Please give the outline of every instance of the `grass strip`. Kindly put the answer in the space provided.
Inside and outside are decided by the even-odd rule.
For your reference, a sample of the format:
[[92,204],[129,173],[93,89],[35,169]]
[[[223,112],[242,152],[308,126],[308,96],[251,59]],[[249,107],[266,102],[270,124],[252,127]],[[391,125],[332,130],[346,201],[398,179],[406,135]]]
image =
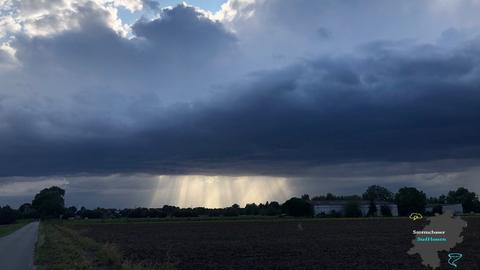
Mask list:
[[2,237],[14,232],[15,231],[21,228],[31,222],[31,220],[20,220],[13,224],[1,225],[0,226],[0,237]]
[[93,269],[112,270],[174,270],[175,266],[170,264],[160,265],[151,265],[146,263],[140,264],[135,264],[124,259],[120,251],[113,245],[108,243],[104,244],[97,243],[92,239],[82,236],[78,232],[55,223],[47,222],[41,222],[39,230],[39,237],[37,244],[35,255],[35,262],[38,270],[89,270]]

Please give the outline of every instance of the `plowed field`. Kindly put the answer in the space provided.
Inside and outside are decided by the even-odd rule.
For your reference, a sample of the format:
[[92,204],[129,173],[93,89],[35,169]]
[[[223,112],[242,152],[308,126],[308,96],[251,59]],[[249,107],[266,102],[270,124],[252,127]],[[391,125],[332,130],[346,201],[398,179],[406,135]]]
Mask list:
[[[369,219],[347,220],[338,219],[326,220],[306,220],[235,221],[168,222],[141,224],[105,224],[71,225],[82,234],[103,243],[108,242],[117,246],[129,260],[136,262],[163,263],[167,260],[176,260],[178,269],[198,270],[207,269],[361,269],[383,270],[387,269],[410,270],[427,270],[421,263],[420,255],[409,256],[406,251],[411,247],[412,229],[420,230],[425,221],[413,222],[407,219]],[[467,218],[468,226],[464,233],[465,241],[455,248],[455,252],[464,253],[464,258],[458,262],[461,269],[475,270],[480,268],[480,218]],[[447,252],[441,252],[442,269],[451,269],[447,263]]]

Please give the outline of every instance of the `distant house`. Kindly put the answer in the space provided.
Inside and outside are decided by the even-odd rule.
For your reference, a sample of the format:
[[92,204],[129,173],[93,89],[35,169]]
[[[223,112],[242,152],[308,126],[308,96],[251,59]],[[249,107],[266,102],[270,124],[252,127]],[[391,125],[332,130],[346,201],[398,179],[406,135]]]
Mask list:
[[434,213],[435,209],[441,209],[443,213],[449,211],[454,213],[455,214],[462,214],[464,213],[462,204],[428,204],[425,209],[425,212],[428,213]]
[[[345,215],[345,206],[349,201],[337,200],[333,200],[331,201],[313,201],[314,215],[329,215],[333,213],[337,214],[342,216]],[[375,205],[377,209],[377,216],[381,216],[382,210],[381,212],[382,207],[390,209],[392,216],[398,216],[398,208],[396,204],[390,202],[380,201],[376,201]],[[369,211],[370,205],[370,201],[365,200],[357,201],[358,204],[363,216],[367,216]]]

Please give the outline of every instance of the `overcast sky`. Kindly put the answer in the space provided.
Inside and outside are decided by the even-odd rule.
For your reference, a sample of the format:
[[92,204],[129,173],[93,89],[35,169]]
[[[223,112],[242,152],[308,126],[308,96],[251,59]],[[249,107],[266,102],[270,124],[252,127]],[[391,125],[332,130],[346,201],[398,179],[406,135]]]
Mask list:
[[91,207],[161,206],[166,203],[184,206],[223,206],[238,203],[284,200],[290,196],[308,193],[315,195],[326,193],[359,194],[370,184],[383,185],[395,191],[402,186],[416,186],[430,195],[439,195],[462,185],[480,194],[480,19],[480,1],[476,0],[370,0],[366,1],[306,0],[289,1],[273,0],[188,1],[132,0],[0,0],[0,205],[27,202],[42,188],[57,184],[67,190],[67,204]]

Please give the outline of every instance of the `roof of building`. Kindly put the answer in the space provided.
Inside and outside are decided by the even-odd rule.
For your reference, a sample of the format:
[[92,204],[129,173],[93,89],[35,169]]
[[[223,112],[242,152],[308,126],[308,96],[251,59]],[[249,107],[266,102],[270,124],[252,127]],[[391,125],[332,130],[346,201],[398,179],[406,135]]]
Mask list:
[[457,203],[453,204],[427,204],[426,207],[431,207],[440,206],[444,207],[445,206],[462,206],[462,204],[460,203]]

